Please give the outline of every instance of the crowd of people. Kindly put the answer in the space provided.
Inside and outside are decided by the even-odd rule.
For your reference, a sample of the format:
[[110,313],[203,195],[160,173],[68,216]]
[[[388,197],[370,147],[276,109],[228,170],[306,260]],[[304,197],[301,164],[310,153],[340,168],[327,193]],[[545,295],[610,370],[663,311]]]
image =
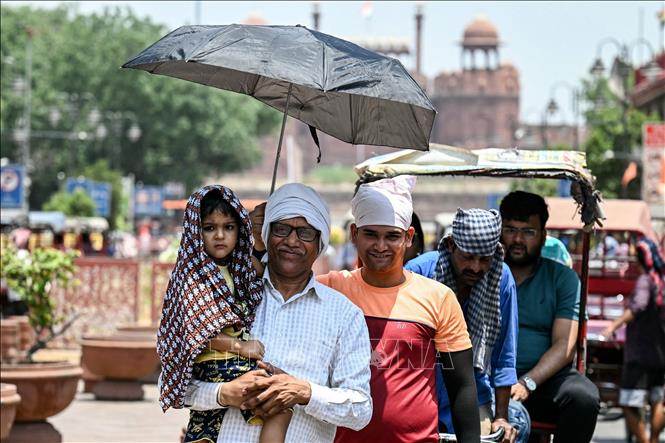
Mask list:
[[[478,443],[480,437],[501,430],[501,442],[527,442],[532,421],[555,422],[555,442],[590,442],[599,410],[599,390],[572,366],[579,323],[580,279],[565,262],[540,255],[547,240],[548,209],[542,196],[516,190],[504,198],[498,211],[475,208],[457,209],[451,231],[441,238],[437,250],[422,254],[423,235],[412,205],[413,178],[402,176],[361,185],[350,203],[353,219],[348,226],[352,247],[345,248],[343,256],[350,269],[314,275],[313,264],[329,247],[331,226],[328,205],[314,189],[301,184],[285,184],[249,214],[232,190],[220,185],[204,187],[189,197],[177,262],[166,293],[158,336],[158,350],[163,368],[159,382],[161,408],[190,408],[185,442],[439,442],[439,432],[456,434],[457,441]],[[651,442],[655,442],[663,426],[662,409],[665,368],[662,268],[657,269],[652,265],[637,290],[642,291],[621,321],[632,322],[644,333],[641,317],[650,316],[651,340],[651,361],[626,360],[630,368],[622,383],[622,405],[631,409],[651,401],[653,414],[662,418],[651,422]],[[642,442],[646,433],[633,432]]]

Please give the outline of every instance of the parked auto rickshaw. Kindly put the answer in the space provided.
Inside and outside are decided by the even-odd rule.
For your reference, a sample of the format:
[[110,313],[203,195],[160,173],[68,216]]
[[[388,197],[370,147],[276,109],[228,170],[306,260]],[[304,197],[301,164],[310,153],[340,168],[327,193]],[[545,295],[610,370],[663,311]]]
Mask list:
[[[536,178],[555,179],[566,179],[571,181],[571,210],[567,213],[570,218],[580,219],[581,237],[579,248],[581,256],[577,270],[581,281],[581,294],[577,343],[576,368],[583,374],[586,369],[586,346],[587,324],[586,320],[591,234],[596,226],[600,226],[605,217],[600,206],[600,195],[594,190],[592,173],[586,168],[586,153],[575,151],[529,151],[494,149],[470,150],[435,144],[430,144],[430,151],[402,150],[369,159],[354,168],[359,176],[357,186],[364,183],[400,175],[483,177],[532,179]],[[554,424],[532,422],[532,434],[549,435],[554,429]],[[453,436],[441,434],[441,441],[452,441]]]
[[97,255],[111,255],[109,250],[108,237],[109,223],[104,217],[67,217],[64,228],[63,243],[65,249],[75,249],[80,251],[84,256]]
[[[622,313],[625,298],[631,296],[637,280],[641,273],[635,253],[636,242],[644,236],[656,241],[656,237],[652,227],[649,207],[645,202],[636,200],[607,199],[603,201],[603,209],[607,218],[599,228],[590,251],[588,293],[588,356],[587,375],[598,386],[604,406],[614,406],[618,399],[620,377],[623,360],[623,346],[625,339],[625,326],[616,331],[612,339],[604,340],[599,336],[600,332]],[[547,225],[548,233],[559,238],[566,244],[573,259],[573,267],[579,271],[582,259],[579,248],[582,225],[571,217],[575,209],[569,199],[557,198],[546,198],[547,203],[551,210],[551,215]]]

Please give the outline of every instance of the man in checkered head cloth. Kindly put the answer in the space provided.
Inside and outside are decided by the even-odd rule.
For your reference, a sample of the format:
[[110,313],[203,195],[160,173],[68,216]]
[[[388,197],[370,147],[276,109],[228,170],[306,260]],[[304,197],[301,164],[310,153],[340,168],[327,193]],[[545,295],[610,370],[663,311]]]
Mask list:
[[[516,370],[517,300],[515,283],[509,268],[504,262],[504,254],[500,239],[502,228],[502,220],[497,210],[471,209],[457,209],[452,225],[452,232],[442,238],[437,251],[427,252],[405,264],[406,269],[434,279],[453,289],[462,308],[472,344],[474,369],[477,392],[477,403],[480,414],[482,435],[504,427],[506,441],[514,441],[519,430],[519,442],[528,439],[528,424],[520,424],[513,413],[508,423],[511,386],[517,382]],[[452,423],[447,391],[437,373],[437,386],[439,401],[439,417],[450,433]],[[495,412],[491,411],[493,398],[495,399]]]
[[500,332],[501,326],[499,295],[499,284],[501,277],[503,261],[503,248],[499,242],[501,234],[501,217],[497,210],[472,209],[466,210],[459,208],[453,221],[452,233],[444,237],[439,244],[439,257],[435,272],[435,279],[454,290],[462,306],[468,305],[466,318],[474,355],[474,367],[488,374],[491,364],[491,354]]

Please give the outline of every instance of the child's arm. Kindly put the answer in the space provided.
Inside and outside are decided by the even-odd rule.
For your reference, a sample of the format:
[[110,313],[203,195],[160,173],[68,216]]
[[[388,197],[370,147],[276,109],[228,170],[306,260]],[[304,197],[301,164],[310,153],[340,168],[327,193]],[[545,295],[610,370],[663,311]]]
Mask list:
[[257,340],[253,340],[243,341],[225,334],[220,334],[209,341],[211,346],[211,347],[217,351],[237,353],[243,357],[255,359],[263,359],[265,351],[263,344]]
[[252,264],[256,272],[256,274],[259,278],[263,275],[264,267],[263,265],[258,258],[251,256]]

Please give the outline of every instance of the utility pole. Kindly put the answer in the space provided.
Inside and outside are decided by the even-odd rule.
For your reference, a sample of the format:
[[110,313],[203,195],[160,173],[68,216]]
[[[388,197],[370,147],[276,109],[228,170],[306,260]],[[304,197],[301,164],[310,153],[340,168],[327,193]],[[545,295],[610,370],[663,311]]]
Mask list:
[[201,0],[197,0],[193,3],[195,3],[195,23],[196,25],[200,25],[201,23]]
[[422,39],[422,30],[423,14],[422,10],[423,8],[421,2],[417,2],[416,7],[416,16],[415,14],[416,25],[416,72],[419,76],[421,73],[421,61]]
[[319,1],[313,1],[312,4],[312,12],[313,28],[315,31],[319,31],[320,23],[320,8]]
[[32,44],[33,30],[27,26],[26,31],[26,50],[25,73],[24,105],[23,108],[23,132],[22,155],[23,163],[28,173],[31,171],[31,155],[30,151],[31,147],[30,143],[31,135],[31,125],[32,101],[31,97],[32,93]]

